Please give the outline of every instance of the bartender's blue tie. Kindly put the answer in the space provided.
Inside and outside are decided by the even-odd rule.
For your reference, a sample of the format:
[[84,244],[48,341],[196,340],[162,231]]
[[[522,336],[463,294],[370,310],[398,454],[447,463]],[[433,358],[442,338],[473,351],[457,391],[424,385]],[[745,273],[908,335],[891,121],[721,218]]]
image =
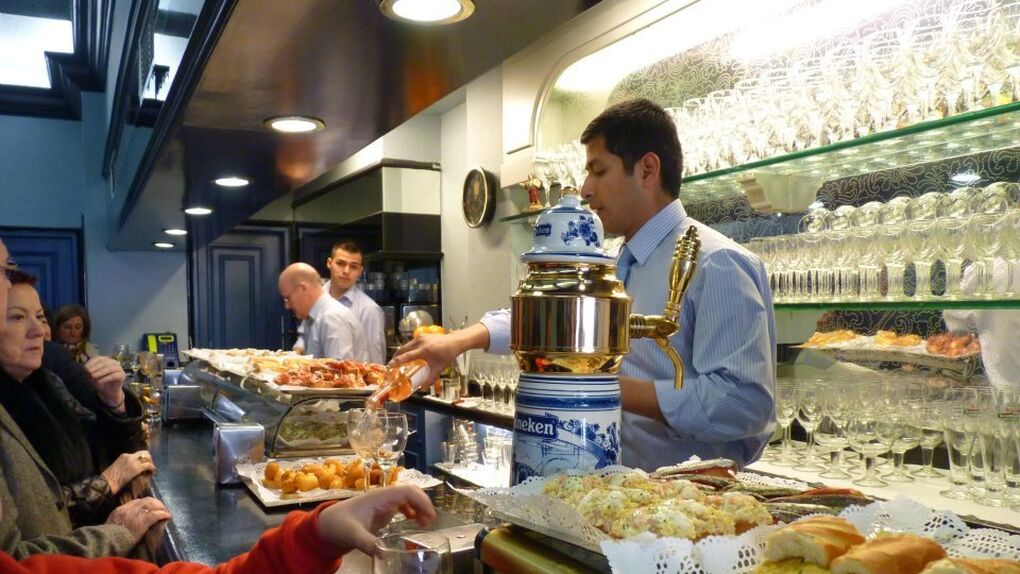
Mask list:
[[622,246],[618,255],[616,274],[619,279],[626,285],[631,265],[637,260],[626,245]]

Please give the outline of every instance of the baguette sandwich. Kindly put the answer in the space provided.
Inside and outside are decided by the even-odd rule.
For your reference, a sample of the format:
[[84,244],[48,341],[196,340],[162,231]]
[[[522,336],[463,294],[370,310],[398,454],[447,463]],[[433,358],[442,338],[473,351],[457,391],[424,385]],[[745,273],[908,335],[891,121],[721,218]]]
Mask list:
[[995,559],[949,558],[945,558],[929,564],[922,574],[1020,574],[1020,562],[1009,560]]
[[816,516],[793,523],[771,534],[766,541],[766,562],[756,570],[756,574],[818,574],[827,573],[831,562],[855,546],[864,543],[865,539],[850,522],[842,518],[830,516]]
[[883,535],[851,549],[830,564],[832,574],[920,574],[929,563],[945,558],[946,554],[942,547],[934,540],[910,534]]

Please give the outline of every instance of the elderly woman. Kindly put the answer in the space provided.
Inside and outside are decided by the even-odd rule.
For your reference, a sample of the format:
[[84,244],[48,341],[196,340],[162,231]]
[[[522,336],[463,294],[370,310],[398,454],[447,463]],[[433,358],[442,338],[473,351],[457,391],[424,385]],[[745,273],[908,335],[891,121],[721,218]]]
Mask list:
[[89,341],[91,333],[91,322],[87,310],[79,305],[68,305],[60,308],[54,316],[52,328],[56,340],[66,346],[80,364],[84,364],[90,359],[99,355],[100,353],[97,347]]
[[[23,275],[13,274],[16,285],[10,288],[4,317],[6,326],[0,341],[0,462],[3,472],[0,499],[8,510],[0,524],[0,547],[16,556],[44,552],[62,552],[85,556],[124,555],[134,547],[149,527],[139,515],[162,505],[153,499],[149,507],[118,505],[114,495],[138,475],[154,469],[146,451],[135,452],[140,445],[139,422],[127,423],[102,413],[93,414],[79,406],[56,376],[41,368],[43,331],[41,305],[36,292]],[[97,475],[92,445],[104,442],[123,454],[101,474]],[[72,517],[75,525],[106,524],[72,531]]]

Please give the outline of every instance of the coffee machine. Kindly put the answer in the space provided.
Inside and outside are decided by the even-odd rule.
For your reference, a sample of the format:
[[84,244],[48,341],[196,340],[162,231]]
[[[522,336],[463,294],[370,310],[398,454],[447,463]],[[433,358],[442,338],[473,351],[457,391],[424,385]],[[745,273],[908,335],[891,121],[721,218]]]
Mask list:
[[529,268],[511,302],[511,347],[521,368],[515,412],[512,481],[516,484],[532,476],[546,476],[569,470],[590,470],[620,463],[620,433],[621,417],[618,372],[631,338],[651,337],[668,355],[675,369],[675,389],[683,385],[683,362],[669,340],[679,329],[682,298],[695,272],[700,243],[693,225],[677,240],[668,280],[669,293],[663,315],[631,315],[631,301],[616,273],[616,260],[603,250],[603,227],[597,215],[582,207],[576,192],[565,191],[558,204],[541,213],[534,229],[534,248],[520,257]]

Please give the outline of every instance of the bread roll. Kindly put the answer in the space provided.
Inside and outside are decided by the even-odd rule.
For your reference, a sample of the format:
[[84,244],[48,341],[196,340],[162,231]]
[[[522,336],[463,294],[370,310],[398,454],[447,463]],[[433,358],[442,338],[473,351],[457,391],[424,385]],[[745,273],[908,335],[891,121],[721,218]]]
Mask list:
[[922,574],[1020,574],[1020,562],[1010,560],[994,559],[946,558],[929,564]]
[[852,524],[842,518],[830,516],[817,516],[793,523],[771,534],[766,541],[766,558],[770,561],[778,561],[788,558],[801,558],[806,562],[828,567],[833,560],[847,552],[853,546],[862,544],[865,539]]
[[831,563],[832,574],[919,574],[929,563],[946,557],[945,552],[938,543],[930,539],[910,534],[896,534],[878,537],[852,549]]

